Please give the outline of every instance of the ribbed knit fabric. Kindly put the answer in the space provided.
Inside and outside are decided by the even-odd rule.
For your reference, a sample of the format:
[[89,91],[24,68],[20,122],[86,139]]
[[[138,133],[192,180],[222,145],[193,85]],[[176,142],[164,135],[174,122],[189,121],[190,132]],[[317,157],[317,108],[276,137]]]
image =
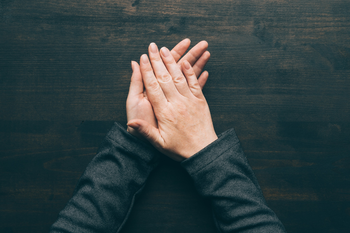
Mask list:
[[132,207],[136,195],[143,187],[150,172],[154,169],[158,162],[159,152],[149,145],[137,139],[130,134],[116,122],[107,135],[97,154],[89,164],[79,181],[74,194],[67,204],[65,208],[61,211],[57,220],[52,226],[50,232],[94,233],[99,232],[119,232],[126,220]]
[[198,192],[210,201],[215,222],[219,232],[230,232],[251,233],[255,232],[264,233],[274,233],[285,232],[284,227],[275,214],[266,204],[266,203],[256,178],[251,168],[248,163],[234,130],[232,129],[220,134],[218,139],[208,146],[188,159],[183,161],[181,164],[185,168],[192,178]]
[[[107,232],[115,233],[120,231],[130,212],[136,195],[142,190],[148,176],[158,163],[160,153],[148,144],[141,141],[132,136],[120,124],[116,123],[107,135],[98,153],[90,163],[80,179],[73,196],[59,215],[57,220],[51,227],[51,233],[64,232],[84,232],[88,233]],[[244,155],[237,137],[233,129],[219,135],[219,139],[191,157],[181,163],[191,176],[199,193],[210,200],[212,207],[215,222],[219,232],[285,232],[284,227],[272,210],[268,208],[256,179]]]

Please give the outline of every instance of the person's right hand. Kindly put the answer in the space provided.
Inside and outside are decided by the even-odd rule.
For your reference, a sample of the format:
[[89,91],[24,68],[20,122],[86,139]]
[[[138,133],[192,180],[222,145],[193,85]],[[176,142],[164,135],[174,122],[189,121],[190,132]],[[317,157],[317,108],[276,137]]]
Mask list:
[[170,52],[167,48],[162,48],[161,51],[162,56],[160,57],[157,46],[152,42],[149,48],[150,63],[146,54],[142,55],[140,61],[141,72],[148,99],[152,105],[158,125],[156,126],[142,119],[134,119],[128,122],[128,127],[132,128],[142,135],[160,151],[175,160],[180,161],[190,157],[217,139],[214,129],[208,105],[203,94],[194,70],[188,61],[184,60],[180,69]]

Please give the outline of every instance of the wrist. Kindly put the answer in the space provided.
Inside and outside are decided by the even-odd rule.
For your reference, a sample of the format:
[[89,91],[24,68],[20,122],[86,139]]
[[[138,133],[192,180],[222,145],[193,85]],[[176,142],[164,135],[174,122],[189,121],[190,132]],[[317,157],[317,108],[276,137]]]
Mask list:
[[197,141],[201,143],[194,147],[192,145],[191,150],[185,150],[185,154],[184,152],[181,157],[185,158],[183,159],[187,159],[189,158],[196,154],[208,146],[218,139],[218,137],[214,131],[213,133],[205,137],[200,140]]

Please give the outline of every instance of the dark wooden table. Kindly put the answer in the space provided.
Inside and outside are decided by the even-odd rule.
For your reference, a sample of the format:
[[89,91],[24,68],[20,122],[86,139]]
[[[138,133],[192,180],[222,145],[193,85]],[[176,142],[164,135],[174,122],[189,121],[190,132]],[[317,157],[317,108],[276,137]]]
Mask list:
[[[189,0],[156,0],[152,1],[140,0],[0,0],[0,233],[35,232],[46,232],[70,197],[80,176],[95,153],[102,139],[114,121],[126,123],[125,104],[131,72],[130,60],[138,60],[151,41],[170,48],[185,37],[191,38],[193,45],[203,39],[208,41],[212,57],[206,68],[211,75],[204,92],[210,106],[217,134],[234,126],[249,160],[255,172],[269,205],[277,214],[289,232],[350,232],[350,2],[346,0]],[[197,195],[190,179],[177,163],[164,158],[160,166],[152,173],[146,188],[135,206],[123,232],[215,232],[209,205]]]

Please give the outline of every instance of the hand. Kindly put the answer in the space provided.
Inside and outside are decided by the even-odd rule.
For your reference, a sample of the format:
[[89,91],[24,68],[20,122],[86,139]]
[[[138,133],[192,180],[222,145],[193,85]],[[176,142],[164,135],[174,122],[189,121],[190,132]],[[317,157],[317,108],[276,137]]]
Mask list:
[[146,54],[141,56],[140,64],[141,72],[147,95],[147,97],[153,108],[158,125],[152,124],[142,119],[134,119],[128,122],[128,126],[134,129],[148,140],[159,150],[173,159],[179,161],[190,157],[217,139],[213,125],[208,105],[202,92],[200,84],[196,77],[195,69],[185,60],[181,64],[182,71],[167,48],[161,48],[161,57],[157,47],[153,42],[149,48],[150,63]]
[[[132,61],[131,65],[133,72],[131,79],[130,87],[128,96],[126,104],[127,116],[128,121],[135,119],[140,119],[144,120],[156,128],[157,122],[155,117],[153,111],[151,104],[148,99],[144,90],[144,85],[142,79],[140,68],[137,62]],[[195,46],[181,59],[180,59],[189,47],[191,43],[189,39],[184,39],[179,43],[172,49],[171,54],[179,66],[186,60],[190,62],[194,69],[197,77],[199,76],[210,57],[210,53],[206,51],[208,47],[208,43],[205,41],[200,42]],[[208,78],[209,73],[205,71],[201,75],[198,80],[199,83],[202,89],[203,88]],[[128,126],[128,132],[137,137],[141,138],[137,131]]]

